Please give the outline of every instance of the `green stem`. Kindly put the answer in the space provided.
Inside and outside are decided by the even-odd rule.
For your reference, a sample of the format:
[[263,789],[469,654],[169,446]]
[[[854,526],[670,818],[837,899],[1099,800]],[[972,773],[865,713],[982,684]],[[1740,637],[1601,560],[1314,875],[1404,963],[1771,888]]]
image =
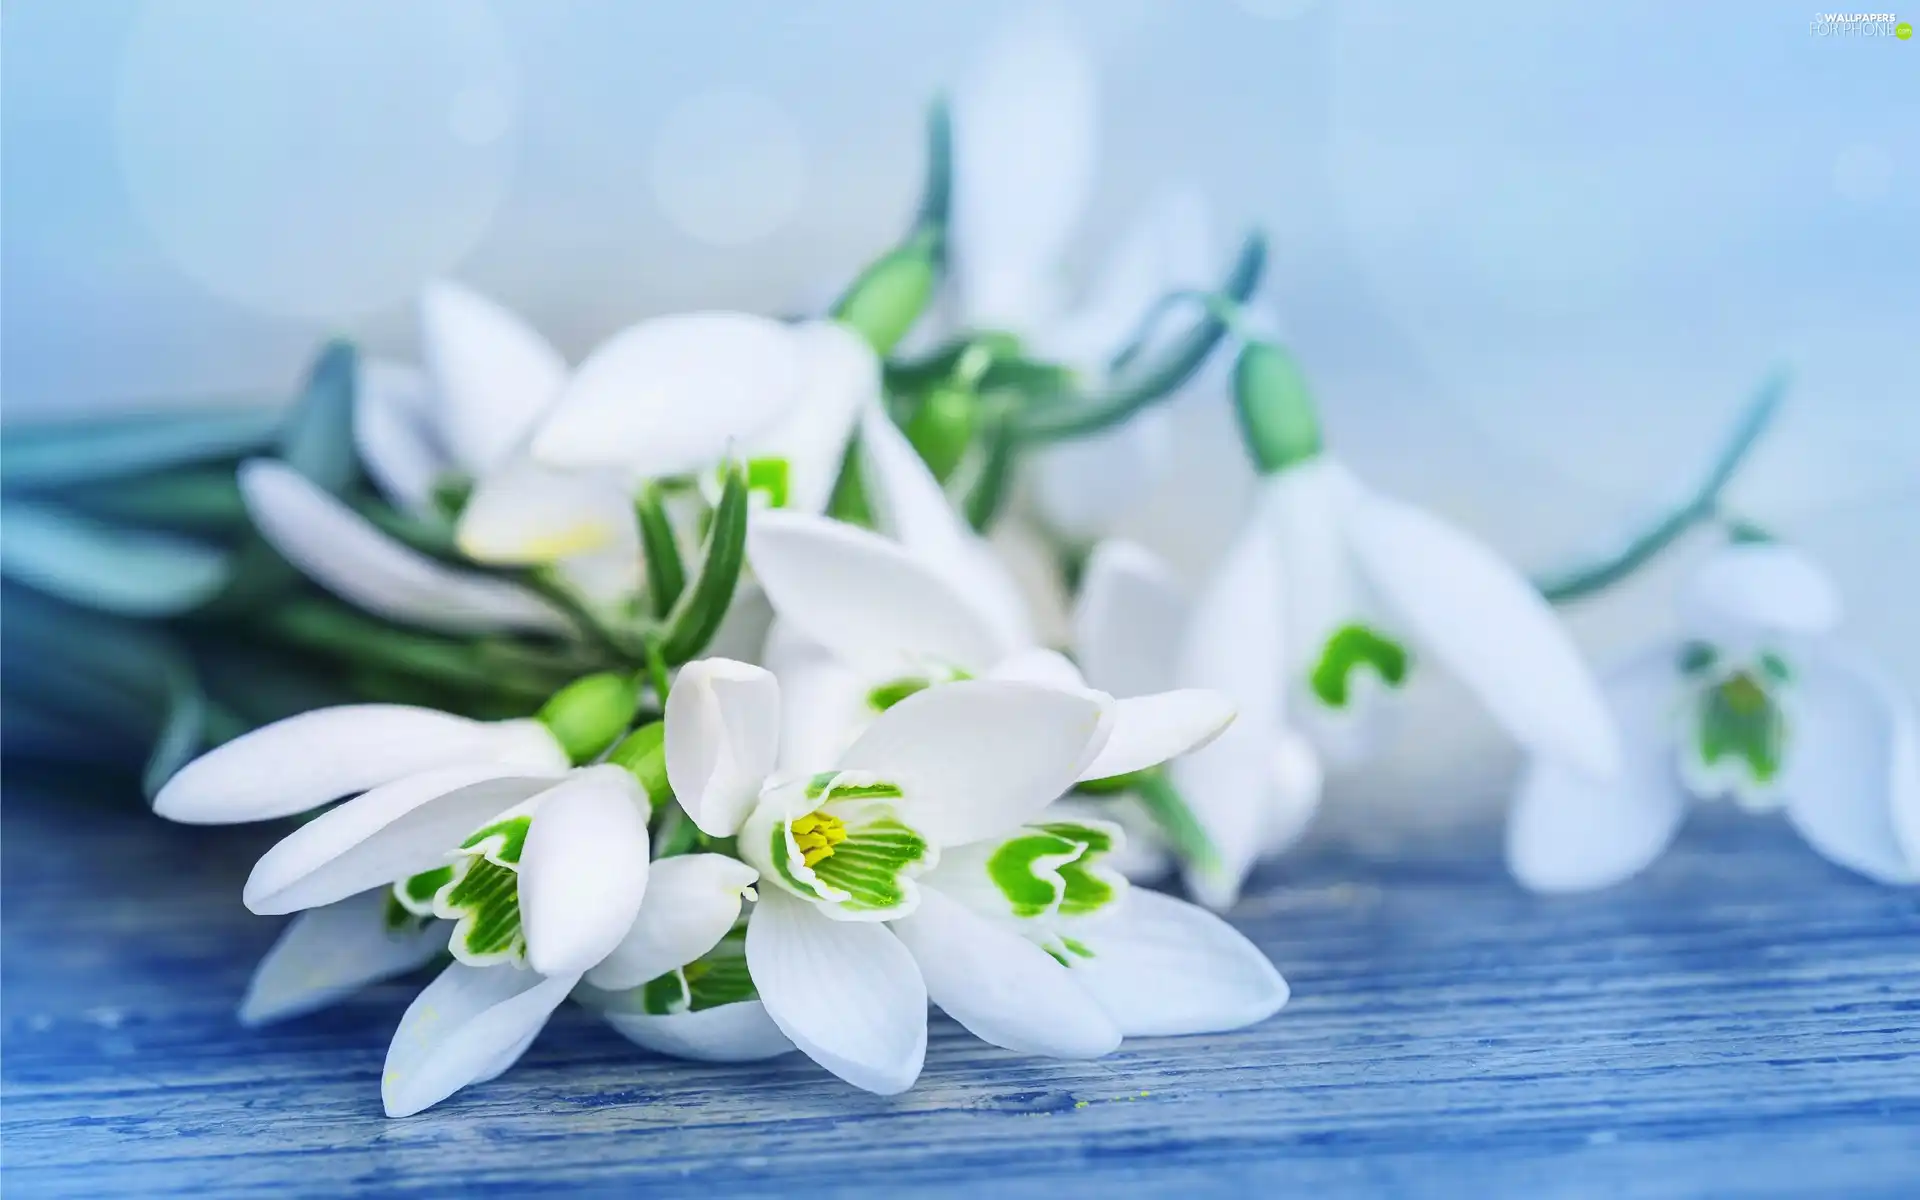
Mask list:
[[664,710],[671,684],[668,667],[658,636],[649,636],[644,640],[645,658],[645,677],[654,690],[657,704]]
[[[1228,323],[1210,304],[1208,316],[1160,356],[1160,361],[1103,395],[1030,408],[1017,421],[1017,435],[1025,442],[1044,443],[1082,438],[1117,425],[1185,385],[1228,332]],[[1263,272],[1266,250],[1264,238],[1258,233],[1249,234],[1217,296],[1239,305],[1250,297]]]
[[1770,374],[1738,420],[1729,439],[1690,498],[1631,539],[1621,550],[1604,560],[1538,580],[1535,585],[1551,603],[1562,604],[1573,602],[1605,589],[1636,572],[1691,529],[1720,515],[1722,494],[1775,418],[1789,382],[1789,374],[1783,368]]
[[1129,777],[1131,790],[1187,864],[1203,869],[1214,869],[1218,864],[1218,854],[1209,837],[1165,771],[1160,768],[1151,768]]

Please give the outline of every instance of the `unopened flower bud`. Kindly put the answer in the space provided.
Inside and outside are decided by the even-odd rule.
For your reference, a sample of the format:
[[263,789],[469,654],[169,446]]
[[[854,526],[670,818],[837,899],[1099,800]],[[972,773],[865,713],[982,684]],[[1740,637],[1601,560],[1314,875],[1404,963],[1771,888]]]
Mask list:
[[536,714],[575,764],[588,763],[614,743],[631,722],[640,697],[640,682],[632,676],[618,672],[601,672],[577,679],[552,696]]
[[935,238],[923,235],[915,238],[878,259],[863,272],[834,307],[835,318],[864,337],[877,354],[889,354],[919,318],[932,296],[936,279]]

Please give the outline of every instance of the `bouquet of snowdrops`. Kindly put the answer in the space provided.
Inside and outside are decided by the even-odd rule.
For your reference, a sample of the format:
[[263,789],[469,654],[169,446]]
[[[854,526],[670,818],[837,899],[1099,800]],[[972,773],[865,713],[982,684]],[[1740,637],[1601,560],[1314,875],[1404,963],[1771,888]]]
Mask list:
[[[253,868],[243,899],[254,912],[297,915],[258,970],[241,1012],[253,1023],[306,1013],[359,987],[451,958],[402,1017],[381,1084],[388,1113],[407,1116],[509,1068],[569,996],[653,1051],[732,1062],[801,1051],[851,1085],[890,1095],[919,1075],[930,1002],[988,1043],[1037,1056],[1100,1056],[1128,1036],[1208,1033],[1266,1019],[1288,999],[1282,975],[1221,918],[1255,863],[1295,844],[1318,805],[1323,767],[1365,754],[1378,713],[1428,663],[1454,673],[1531,756],[1509,830],[1517,878],[1544,891],[1600,886],[1633,874],[1665,846],[1690,795],[1781,808],[1829,858],[1891,883],[1920,872],[1920,802],[1912,711],[1831,637],[1838,606],[1816,567],[1723,514],[1718,499],[1779,400],[1770,381],[1704,482],[1672,513],[1617,553],[1555,581],[1531,582],[1468,533],[1363,483],[1327,447],[1303,372],[1248,312],[1264,263],[1257,234],[1208,281],[1155,238],[1136,239],[1079,310],[1041,286],[1073,207],[1012,201],[967,164],[999,108],[962,96],[957,157],[945,108],[932,112],[925,197],[910,229],[815,320],[712,311],[650,318],[621,331],[573,366],[506,307],[449,282],[421,296],[421,368],[366,360],[345,343],[323,349],[291,410],[194,410],[15,432],[5,445],[9,748],[97,756],[106,729],[141,747],[156,812],[195,824],[302,818]],[[1264,482],[1218,567],[1191,590],[1141,546],[1099,537],[1101,511],[1157,470],[1162,400],[1217,385]],[[1713,523],[1730,537],[1681,598],[1692,636],[1596,678],[1552,607],[1612,584],[1692,528]],[[1019,495],[1074,603],[1066,644],[1047,644],[1020,587],[986,538]],[[1176,873],[1202,907],[1138,885]]]

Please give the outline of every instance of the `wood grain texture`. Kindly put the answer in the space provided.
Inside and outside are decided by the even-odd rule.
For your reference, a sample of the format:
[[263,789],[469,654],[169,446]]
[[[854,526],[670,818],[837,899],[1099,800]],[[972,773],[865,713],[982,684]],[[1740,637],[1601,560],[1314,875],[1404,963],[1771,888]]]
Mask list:
[[10,1197],[531,1191],[561,1187],[652,1195],[917,1193],[1063,1197],[1087,1194],[1497,1196],[1920,1196],[1920,893],[1879,888],[1826,865],[1777,824],[1710,813],[1648,877],[1603,896],[1545,901],[1519,892],[1500,872],[1491,829],[1430,846],[1413,859],[1381,863],[1326,849],[1262,874],[1234,919],[1280,963],[1295,988],[1290,1008],[1262,1026],[1227,1036],[1135,1041],[1096,1063],[1037,1063],[987,1048],[936,1018],[924,1079],[907,1095],[885,1100],[848,1089],[800,1057],[732,1068],[655,1059],[568,1007],[513,1072],[412,1119],[382,1117],[377,1082],[387,1037],[418,981],[381,987],[329,1012],[262,1032],[239,1030],[229,1014],[276,925],[240,908],[239,885],[269,831],[176,829],[128,812],[124,801],[75,806],[10,787],[4,821],[4,1137],[0,1187]]

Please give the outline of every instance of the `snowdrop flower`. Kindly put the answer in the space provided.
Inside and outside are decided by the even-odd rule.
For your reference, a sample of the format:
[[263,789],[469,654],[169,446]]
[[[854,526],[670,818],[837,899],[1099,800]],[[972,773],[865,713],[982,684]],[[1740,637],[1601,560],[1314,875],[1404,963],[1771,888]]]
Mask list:
[[[1097,73],[1084,48],[1058,21],[1022,19],[996,40],[956,91],[953,106],[954,176],[949,256],[954,280],[953,315],[963,330],[1009,333],[1019,337],[1024,354],[1067,367],[1089,383],[1105,378],[1110,361],[1156,300],[1174,290],[1204,286],[1217,263],[1207,204],[1196,192],[1172,188],[1155,197],[1103,262],[1080,304],[1069,304],[1060,276],[1073,237],[1085,220],[1098,158]],[[1089,540],[1110,529],[1130,502],[1145,494],[1167,459],[1170,415],[1156,407],[1109,431],[1039,450],[1034,456],[1034,501],[1050,527],[1069,538]]]
[[[1523,748],[1563,758],[1600,777],[1611,777],[1622,761],[1613,719],[1570,637],[1540,592],[1488,547],[1440,518],[1368,488],[1322,447],[1317,414],[1291,357],[1270,343],[1251,341],[1235,366],[1235,394],[1244,440],[1263,476],[1252,516],[1229,550],[1189,637],[1188,654],[1211,664],[1202,677],[1235,699],[1256,730],[1277,729],[1282,713],[1326,755],[1350,758],[1365,748],[1376,707],[1419,669],[1416,651],[1452,671]],[[1236,789],[1223,777],[1203,793],[1218,800],[1203,816],[1221,847],[1244,846],[1276,851],[1303,828],[1310,811],[1287,816],[1284,830],[1266,831],[1256,789]],[[1244,780],[1271,778],[1271,762],[1256,765],[1249,754]]]
[[1692,799],[1729,798],[1748,813],[1782,812],[1813,848],[1833,862],[1882,883],[1920,883],[1920,726],[1911,700],[1874,666],[1840,647],[1832,638],[1841,616],[1840,598],[1828,574],[1798,551],[1773,543],[1739,543],[1723,547],[1697,569],[1678,597],[1683,639],[1654,647],[1610,672],[1603,687],[1625,741],[1625,769],[1613,779],[1599,778],[1555,754],[1536,753],[1520,785],[1506,840],[1510,867],[1522,884],[1542,892],[1565,892],[1608,886],[1643,870],[1670,844]]
[[[730,450],[745,451],[757,493],[769,504],[816,508],[824,505],[855,410],[878,388],[878,365],[856,335],[829,323],[792,326],[742,313],[693,313],[647,319],[615,335],[571,373],[559,353],[520,319],[487,299],[451,284],[436,284],[423,295],[421,312],[428,372],[375,363],[362,376],[355,417],[357,442],[369,473],[396,504],[417,514],[431,513],[437,491],[449,483],[470,482],[454,536],[460,552],[479,563],[547,569],[594,606],[618,614],[644,588],[633,499],[646,479],[713,472]],[[549,632],[567,629],[566,617],[535,594],[510,582],[445,566],[395,541],[284,465],[256,462],[242,469],[242,488],[257,526],[285,557],[341,597],[388,619],[459,632],[504,628]]]
[[771,672],[731,660],[707,659],[686,666],[667,699],[665,768],[675,796],[701,831],[713,837],[737,836],[742,858],[759,871],[761,883],[743,943],[752,983],[774,1024],[804,1052],[842,1079],[870,1091],[891,1095],[912,1085],[925,1052],[927,991],[913,954],[885,924],[912,916],[924,901],[919,878],[937,866],[944,852],[1002,836],[1037,814],[1071,784],[1100,725],[1101,707],[1088,697],[1023,682],[974,680],[925,689],[894,704],[840,754],[818,761],[814,772],[776,775],[781,717],[780,689]]
[[816,762],[837,752],[892,703],[934,684],[968,678],[1025,679],[1086,693],[1102,706],[1101,732],[1079,777],[1090,780],[1125,774],[1165,761],[1216,736],[1234,719],[1232,705],[1215,692],[1183,690],[1120,700],[1089,689],[1071,661],[1035,645],[1017,589],[984,542],[958,519],[925,466],[884,415],[875,412],[862,423],[861,443],[869,488],[880,519],[902,539],[895,541],[844,523],[799,514],[761,513],[749,527],[749,561],[778,618],[766,658],[789,692],[783,743],[788,760]]
[[1087,561],[1073,617],[1080,662],[1090,685],[1124,698],[1180,687],[1214,689],[1230,698],[1239,713],[1233,725],[1207,745],[1168,764],[1168,777],[1209,837],[1212,858],[1184,863],[1187,887],[1205,903],[1222,908],[1231,905],[1254,862],[1290,847],[1318,807],[1322,783],[1320,759],[1307,739],[1287,725],[1275,661],[1279,658],[1276,549],[1263,529],[1245,533],[1197,598],[1189,597],[1166,565],[1138,544],[1115,539],[1100,542]]
[[692,666],[674,690],[667,719],[669,776],[707,831],[739,828],[739,844],[764,881],[744,942],[746,965],[776,1024],[809,1055],[855,1085],[887,1094],[907,1088],[918,1072],[925,1045],[924,1007],[929,998],[979,1038],[1016,1052],[1086,1058],[1110,1052],[1124,1036],[1190,1033],[1234,1028],[1269,1016],[1286,1000],[1286,986],[1262,954],[1221,921],[1190,905],[1151,893],[1132,894],[1104,860],[1121,849],[1123,832],[1105,821],[1056,819],[1046,803],[1064,786],[1100,713],[1087,697],[1018,683],[971,681],[924,689],[887,710],[828,772],[785,779],[767,776],[775,757],[780,687],[765,670],[713,660]]
[[[679,864],[650,887],[648,816],[665,797],[662,730],[656,723],[629,736],[598,766],[573,766],[599,757],[631,718],[639,691],[634,682],[609,674],[586,677],[558,693],[537,719],[487,724],[422,709],[380,705],[317,710],[254,731],[193,761],[162,789],[155,806],[162,815],[197,823],[254,820],[296,812],[346,793],[360,793],[306,823],[265,853],[247,880],[243,900],[258,914],[300,913],[257,971],[241,1016],[252,1024],[310,1011],[363,985],[410,971],[444,948],[457,960],[410,1007],[390,1051],[383,1091],[390,1116],[420,1111],[469,1083],[490,1078],[519,1057],[553,1009],[591,971],[597,984],[620,988],[695,961],[716,945],[736,918],[753,873],[730,861]],[[660,910],[640,919],[648,894]]]

